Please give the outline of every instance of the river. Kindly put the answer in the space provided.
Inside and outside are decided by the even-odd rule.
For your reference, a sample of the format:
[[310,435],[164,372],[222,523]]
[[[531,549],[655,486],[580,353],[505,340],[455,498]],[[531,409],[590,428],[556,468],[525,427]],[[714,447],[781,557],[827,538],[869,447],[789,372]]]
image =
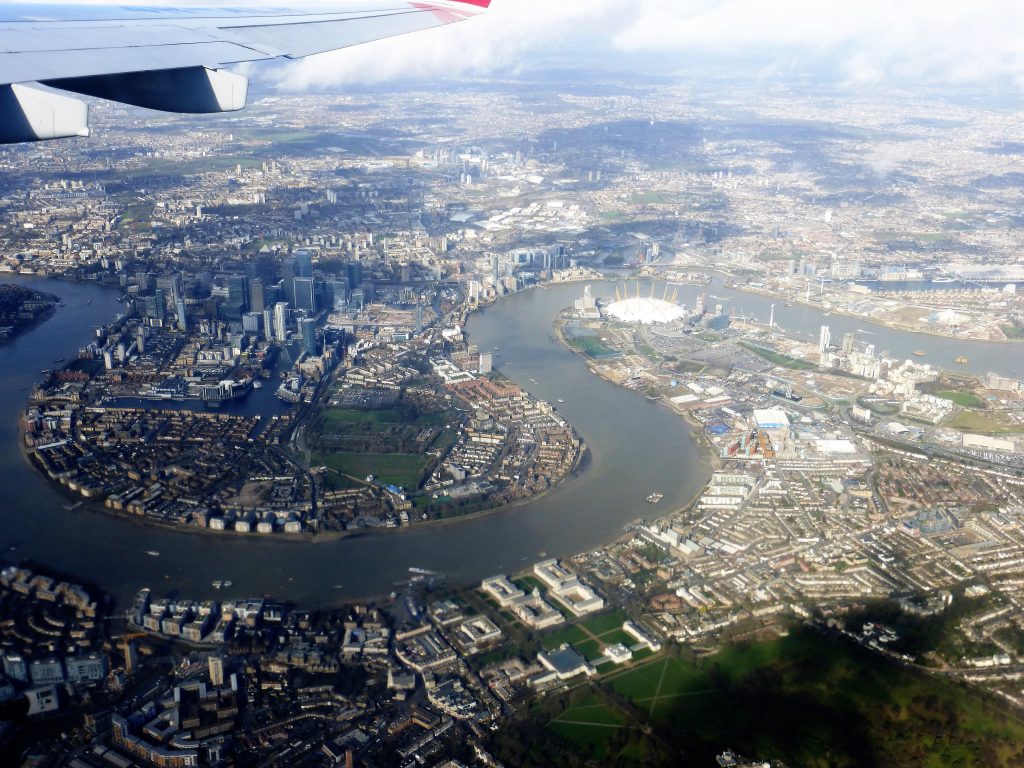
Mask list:
[[[17,422],[29,390],[56,358],[71,357],[90,339],[93,326],[109,321],[118,310],[115,293],[96,286],[3,275],[0,282],[18,282],[61,296],[66,303],[51,319],[0,348],[0,482],[4,488],[0,510],[0,552],[12,561],[29,560],[99,586],[124,606],[139,588],[147,585],[157,594],[177,594],[197,598],[270,595],[315,607],[383,595],[409,578],[409,566],[444,572],[453,582],[470,583],[495,573],[517,570],[546,555],[554,557],[590,550],[619,536],[628,521],[663,514],[686,503],[702,486],[708,471],[684,422],[641,395],[606,382],[591,373],[580,359],[552,339],[552,323],[559,311],[583,292],[579,283],[517,293],[472,316],[467,330],[483,351],[498,346],[495,365],[530,392],[557,405],[591,448],[587,470],[533,501],[452,523],[366,533],[343,539],[315,541],[212,534],[147,526],[83,508],[69,511],[69,499],[31,467],[17,448]],[[1007,346],[955,341],[893,331],[839,316],[824,318],[810,307],[776,307],[776,321],[815,336],[822,320],[831,324],[833,338],[857,327],[878,333],[878,347],[902,355],[916,348],[929,350],[927,360],[950,366],[959,353],[1005,375],[1020,375],[1020,354],[1006,354]],[[767,318],[770,299],[733,292],[716,285],[682,288],[680,299],[691,305],[699,292],[730,298],[746,311]],[[212,580],[232,579],[230,592],[212,590]],[[653,490],[666,495],[656,507],[644,500]],[[611,283],[594,283],[597,295],[612,294]],[[251,414],[256,402],[235,406]]]

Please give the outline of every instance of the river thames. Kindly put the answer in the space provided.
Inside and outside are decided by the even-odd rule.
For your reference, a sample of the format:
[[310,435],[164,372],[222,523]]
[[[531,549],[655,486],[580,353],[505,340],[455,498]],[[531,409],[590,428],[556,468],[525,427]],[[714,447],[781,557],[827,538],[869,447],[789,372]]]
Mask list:
[[[99,586],[124,606],[139,588],[149,586],[157,594],[178,594],[193,598],[269,596],[316,606],[385,595],[408,578],[410,566],[440,571],[455,583],[470,583],[495,573],[515,571],[545,556],[558,557],[590,550],[621,535],[624,525],[638,518],[660,516],[687,503],[701,488],[710,472],[686,424],[661,405],[596,377],[578,357],[553,340],[552,324],[559,312],[583,292],[582,284],[565,284],[517,293],[472,316],[467,331],[483,351],[497,347],[495,366],[534,395],[554,403],[585,440],[591,453],[585,470],[538,499],[465,520],[313,541],[156,528],[83,508],[69,510],[72,501],[29,465],[19,450],[17,422],[31,386],[60,358],[70,358],[91,338],[93,326],[110,321],[119,308],[115,293],[95,286],[3,275],[0,282],[17,282],[61,296],[65,302],[51,319],[0,348],[0,500],[0,552],[11,562],[30,561]],[[871,333],[860,338],[903,358],[918,349],[928,351],[925,361],[953,369],[956,356],[968,355],[972,372],[992,370],[1008,376],[1024,376],[1018,347],[939,338],[886,329],[854,318],[824,317],[812,308],[776,306],[775,322],[816,339],[819,324],[829,323],[834,339],[853,329]],[[701,291],[718,297],[766,320],[772,300],[731,291],[716,283],[709,287],[686,286],[679,298],[690,306]],[[282,410],[277,400],[262,397],[236,406],[238,412],[270,414]],[[593,283],[597,296],[612,295],[613,283]],[[230,592],[213,590],[213,580],[233,580]],[[644,500],[653,490],[665,495],[655,508]]]

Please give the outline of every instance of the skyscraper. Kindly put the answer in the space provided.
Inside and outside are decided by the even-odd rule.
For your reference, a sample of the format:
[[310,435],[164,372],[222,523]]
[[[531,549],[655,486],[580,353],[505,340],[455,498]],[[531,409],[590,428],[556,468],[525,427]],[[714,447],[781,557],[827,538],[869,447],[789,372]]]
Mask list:
[[319,354],[316,331],[316,322],[314,318],[302,318],[299,322],[303,343],[303,348],[306,353],[310,355],[315,355]]
[[830,347],[831,341],[830,328],[826,325],[822,325],[820,328],[819,343],[819,353],[826,353]]
[[348,298],[349,286],[347,277],[340,277],[334,280],[331,284],[333,303],[333,309],[338,310],[344,308]]
[[208,660],[208,665],[211,682],[214,686],[221,687],[224,683],[224,671],[223,658],[219,656],[211,656]]
[[164,290],[158,289],[154,292],[153,311],[150,316],[160,325],[163,325],[166,315],[166,310],[165,295]]
[[289,312],[287,302],[278,302],[274,308],[274,339],[282,342],[287,340],[288,336],[288,318]]
[[228,295],[227,304],[233,308],[237,307],[239,315],[246,308],[247,286],[247,280],[245,276],[241,274],[228,274],[225,279],[226,286],[228,290]]
[[175,303],[178,328],[183,331],[187,330],[187,320],[186,309],[184,299],[179,297],[177,298]]
[[311,251],[304,249],[299,249],[295,251],[295,272],[297,277],[310,278],[313,276],[312,265],[312,255]]
[[273,337],[274,319],[275,307],[266,307],[262,313],[263,319],[262,329],[263,337],[270,341]]
[[250,304],[249,309],[253,312],[262,313],[266,307],[264,285],[262,278],[254,278],[249,281]]
[[354,289],[362,283],[362,275],[363,271],[361,262],[356,261],[346,263],[346,273],[348,280],[350,290]]
[[294,280],[294,305],[297,309],[306,311],[310,313],[315,314],[317,310],[314,280],[310,277],[296,277]]
[[854,333],[847,333],[843,335],[842,344],[842,351],[845,356],[849,356],[854,350]]
[[282,288],[284,292],[286,300],[291,304],[295,304],[294,285],[294,281],[296,277],[296,264],[295,259],[288,258],[283,261],[281,266]]

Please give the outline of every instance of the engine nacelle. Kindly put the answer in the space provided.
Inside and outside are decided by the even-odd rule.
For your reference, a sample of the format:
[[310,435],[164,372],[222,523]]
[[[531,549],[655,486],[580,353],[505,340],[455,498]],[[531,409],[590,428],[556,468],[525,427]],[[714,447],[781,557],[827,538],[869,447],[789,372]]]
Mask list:
[[217,70],[199,66],[175,69],[146,71],[111,75],[104,75],[44,81],[46,85],[86,95],[157,110],[181,113],[214,113],[241,110],[246,104],[248,82],[245,77],[226,70]]
[[25,84],[0,85],[0,143],[13,143],[84,136],[89,136],[87,105],[82,101]]

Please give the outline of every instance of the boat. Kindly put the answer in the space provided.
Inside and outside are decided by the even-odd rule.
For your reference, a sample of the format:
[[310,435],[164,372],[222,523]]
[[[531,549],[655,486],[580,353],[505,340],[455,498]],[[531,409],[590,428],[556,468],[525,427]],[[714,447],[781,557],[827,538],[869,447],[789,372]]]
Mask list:
[[228,588],[232,586],[232,581],[228,580],[224,580],[222,584],[223,588]]
[[259,390],[257,389],[261,389],[263,385],[263,383],[257,380],[253,382],[253,388]]
[[441,577],[444,575],[438,572],[416,567],[411,567],[407,570],[411,573],[416,574],[422,576],[428,576]]
[[564,400],[560,398],[556,400],[558,401],[556,402],[560,403],[564,403]]
[[921,357],[926,355],[926,352],[921,350],[917,350],[912,353],[914,356]]
[[659,502],[663,499],[663,494],[655,492],[650,494],[646,498],[647,502],[654,504]]
[[949,276],[943,276],[939,277],[932,278],[931,283],[936,284],[942,284],[955,282],[956,278]]
[[968,362],[968,358],[962,355],[955,358],[955,362],[958,364],[967,364]]
[[212,582],[212,584],[213,588],[218,590],[222,588],[224,582],[220,580],[216,580]]
[[147,550],[145,553],[150,556],[154,557],[158,557],[161,553],[159,551],[151,550]]

